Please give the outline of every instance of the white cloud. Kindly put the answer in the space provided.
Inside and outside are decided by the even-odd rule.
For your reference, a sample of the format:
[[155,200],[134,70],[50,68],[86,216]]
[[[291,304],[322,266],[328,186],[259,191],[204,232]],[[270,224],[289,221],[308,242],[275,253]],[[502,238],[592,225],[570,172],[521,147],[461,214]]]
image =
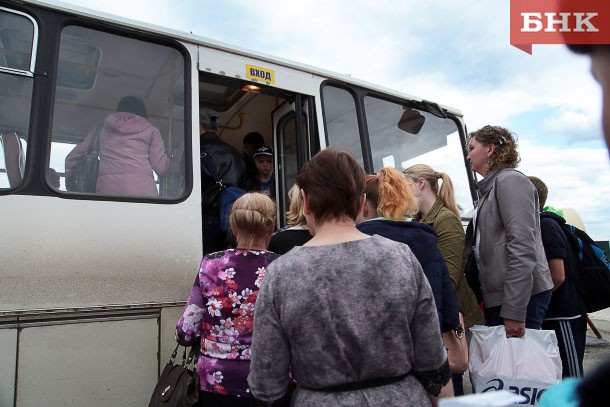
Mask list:
[[519,147],[522,159],[519,169],[527,175],[533,175],[538,177],[546,183],[549,189],[547,204],[557,208],[571,208],[576,210],[583,220],[589,234],[596,240],[610,240],[610,219],[608,213],[610,198],[610,174],[606,149],[580,148],[561,149],[549,144],[544,145],[533,143],[527,140],[521,140]]
[[542,124],[542,128],[552,136],[560,134],[580,134],[584,138],[598,137],[599,125],[595,124],[598,118],[586,113],[570,111],[564,111],[557,116],[546,118]]

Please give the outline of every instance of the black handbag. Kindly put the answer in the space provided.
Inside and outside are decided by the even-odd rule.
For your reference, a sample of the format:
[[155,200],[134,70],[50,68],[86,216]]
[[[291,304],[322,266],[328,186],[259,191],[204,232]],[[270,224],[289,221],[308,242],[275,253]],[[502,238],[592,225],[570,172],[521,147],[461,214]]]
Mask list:
[[479,277],[479,272],[475,258],[474,249],[467,259],[465,269],[465,276],[468,284],[475,296],[478,304],[480,304],[483,300],[482,292]]
[[466,235],[466,243],[467,247],[465,260],[464,275],[469,286],[476,298],[478,304],[480,304],[483,300],[478,268],[475,256],[475,244],[477,236],[477,229],[472,219],[467,226]]
[[191,347],[187,358],[187,349],[185,346],[182,358],[182,362],[178,364],[175,363],[176,358],[180,345],[177,345],[162,372],[155,387],[149,403],[149,407],[191,407],[196,406],[199,401],[199,394],[200,390],[199,377],[197,373],[197,361],[199,353],[199,346],[198,344]]
[[99,137],[102,125],[98,125],[90,142],[86,153],[82,156],[81,156],[70,177],[66,179],[66,187],[68,191],[76,192],[95,193],[99,167]]

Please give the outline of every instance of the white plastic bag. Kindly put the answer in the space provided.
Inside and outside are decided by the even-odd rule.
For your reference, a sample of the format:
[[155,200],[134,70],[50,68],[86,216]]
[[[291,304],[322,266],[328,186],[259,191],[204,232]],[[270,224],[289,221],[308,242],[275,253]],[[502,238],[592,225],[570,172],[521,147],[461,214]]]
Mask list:
[[562,366],[555,332],[551,330],[540,330],[526,329],[525,338],[506,338],[504,326],[487,327],[478,325],[470,328],[472,335],[469,351],[469,361],[470,379],[477,393],[500,390],[508,390],[527,398],[522,404],[536,405],[542,393],[548,388],[562,379]]

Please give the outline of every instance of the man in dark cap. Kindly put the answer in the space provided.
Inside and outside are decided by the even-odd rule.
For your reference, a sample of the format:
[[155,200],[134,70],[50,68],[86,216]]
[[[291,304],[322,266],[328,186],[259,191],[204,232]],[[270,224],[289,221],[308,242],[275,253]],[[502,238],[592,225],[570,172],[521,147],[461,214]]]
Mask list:
[[254,158],[254,154],[257,149],[265,145],[263,136],[257,132],[251,132],[244,136],[243,141],[243,157],[246,167],[246,179],[249,179],[257,175],[258,170],[257,170]]
[[[217,112],[204,107],[200,111],[200,144],[202,191],[203,255],[225,249],[227,245],[227,233],[220,228],[220,210],[217,203],[217,195],[218,189],[216,183],[217,178],[221,180],[224,186],[242,186],[245,166],[238,151],[230,145],[224,142],[218,137],[217,132],[219,125]],[[211,166],[210,170],[205,168]],[[204,157],[208,158],[204,162]]]

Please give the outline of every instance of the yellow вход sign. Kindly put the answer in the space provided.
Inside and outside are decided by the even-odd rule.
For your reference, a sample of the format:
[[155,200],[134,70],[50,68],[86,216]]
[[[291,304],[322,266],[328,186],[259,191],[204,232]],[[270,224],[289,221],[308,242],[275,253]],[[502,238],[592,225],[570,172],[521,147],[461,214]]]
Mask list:
[[274,84],[275,82],[274,71],[270,69],[260,67],[252,65],[246,64],[246,77],[253,80],[265,82],[269,84]]

